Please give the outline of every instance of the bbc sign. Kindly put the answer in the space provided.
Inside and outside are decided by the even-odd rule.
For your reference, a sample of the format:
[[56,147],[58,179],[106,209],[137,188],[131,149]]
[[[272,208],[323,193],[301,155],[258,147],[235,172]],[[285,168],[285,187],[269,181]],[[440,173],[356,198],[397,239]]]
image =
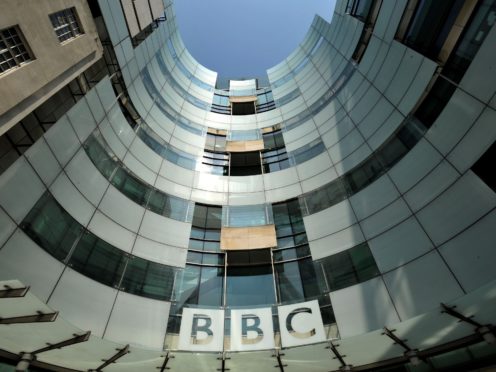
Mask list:
[[[188,351],[207,351],[216,352],[223,351],[224,339],[224,310],[183,308],[178,349]],[[282,347],[288,347],[320,342],[326,340],[324,328],[317,300],[302,303],[280,306],[278,308],[279,327]],[[230,335],[231,345],[230,351],[248,351],[270,349],[275,348],[271,308],[259,308],[255,309],[231,309],[231,331]]]

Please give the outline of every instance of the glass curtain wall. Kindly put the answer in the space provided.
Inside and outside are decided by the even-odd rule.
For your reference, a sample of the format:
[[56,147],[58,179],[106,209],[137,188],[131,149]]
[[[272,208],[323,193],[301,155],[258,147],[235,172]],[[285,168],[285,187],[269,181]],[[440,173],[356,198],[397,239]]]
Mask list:
[[[364,243],[348,250],[316,261],[312,259],[298,198],[287,201],[271,205],[260,205],[261,215],[265,216],[268,212],[271,216],[264,223],[275,223],[277,246],[270,249],[220,251],[220,234],[222,226],[240,226],[252,225],[253,210],[246,211],[241,207],[226,207],[196,204],[194,214],[186,268],[179,274],[174,293],[168,332],[179,333],[181,315],[183,307],[224,308],[229,320],[229,310],[233,308],[248,308],[272,306],[275,314],[275,306],[318,299],[325,325],[335,323],[329,292],[363,282],[380,274],[368,245]],[[240,211],[239,221],[231,220]]]

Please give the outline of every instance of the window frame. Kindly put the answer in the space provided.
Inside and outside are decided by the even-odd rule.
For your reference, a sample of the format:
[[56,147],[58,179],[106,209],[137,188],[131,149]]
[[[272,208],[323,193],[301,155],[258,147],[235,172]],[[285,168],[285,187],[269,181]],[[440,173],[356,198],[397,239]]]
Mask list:
[[[85,32],[80,19],[78,15],[76,7],[72,7],[63,9],[55,12],[48,15],[50,21],[54,32],[60,44],[64,44],[75,39],[81,35],[85,34]],[[66,28],[70,31],[59,35],[57,31]],[[64,24],[55,25],[63,18]],[[60,39],[68,34],[71,36],[65,39]],[[71,21],[70,17],[73,17],[73,21]],[[73,26],[76,25],[77,27]]]
[[[16,69],[25,65],[35,60],[34,54],[30,48],[19,25],[14,25],[0,29],[0,41],[5,44],[5,48],[0,50],[0,55],[3,55],[7,53],[10,54],[11,58],[4,61],[3,62],[10,66],[2,71],[2,67],[0,67],[0,75]],[[12,45],[4,35],[4,32],[7,31],[11,32],[12,29],[15,33],[15,35],[12,35],[12,40],[15,36],[19,39],[19,43]],[[16,54],[13,49],[18,48],[21,46],[26,51],[19,54]],[[19,56],[23,55],[27,54],[28,58],[20,62]],[[15,62],[15,66],[11,66],[7,61],[11,60]]]

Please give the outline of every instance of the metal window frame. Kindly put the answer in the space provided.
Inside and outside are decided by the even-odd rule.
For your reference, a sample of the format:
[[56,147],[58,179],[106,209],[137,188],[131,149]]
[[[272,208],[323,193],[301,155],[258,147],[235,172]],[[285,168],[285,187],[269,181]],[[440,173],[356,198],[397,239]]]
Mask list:
[[[0,30],[0,38],[5,45],[5,49],[1,50],[2,55],[6,51],[10,54],[11,58],[5,61],[13,60],[15,62],[15,66],[10,67],[2,71],[0,69],[0,75],[6,72],[19,67],[35,59],[33,54],[22,32],[22,31],[18,25],[12,25],[14,26],[7,27]],[[15,34],[20,40],[20,44],[12,45],[8,40],[2,33],[7,30],[14,30]],[[25,52],[29,58],[24,61],[20,61],[13,49],[13,48],[21,46],[27,51]]]
[[[75,7],[70,7],[50,14],[49,18],[58,41],[62,44],[71,40],[85,33],[78,15],[77,11]],[[70,37],[62,40],[61,38],[69,33],[66,33],[59,35],[57,31],[67,27],[69,28]],[[63,20],[63,24],[55,25],[52,17],[56,17]],[[71,15],[74,19],[73,23],[70,19]]]

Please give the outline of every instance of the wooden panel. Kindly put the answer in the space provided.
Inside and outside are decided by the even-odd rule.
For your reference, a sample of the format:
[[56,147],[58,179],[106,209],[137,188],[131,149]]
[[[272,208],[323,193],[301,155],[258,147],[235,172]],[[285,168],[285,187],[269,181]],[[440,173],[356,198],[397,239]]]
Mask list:
[[221,250],[241,250],[258,249],[276,247],[277,245],[275,225],[262,225],[264,226],[246,227],[223,227],[221,230]]
[[159,18],[164,16],[164,10],[165,12],[163,1],[161,0],[149,0],[150,7],[152,12],[152,18],[155,19]]
[[231,152],[246,152],[262,150],[264,149],[264,144],[262,139],[258,140],[242,141],[227,141],[226,144],[226,151]]
[[131,37],[133,37],[137,35],[140,31],[140,30],[137,18],[135,12],[132,0],[121,0],[121,2],[125,17]]
[[153,21],[152,18],[150,7],[148,1],[149,0],[133,0],[137,18],[138,18],[138,22],[141,30],[145,29],[149,24]]
[[235,103],[253,102],[257,100],[257,96],[229,96],[230,102]]

